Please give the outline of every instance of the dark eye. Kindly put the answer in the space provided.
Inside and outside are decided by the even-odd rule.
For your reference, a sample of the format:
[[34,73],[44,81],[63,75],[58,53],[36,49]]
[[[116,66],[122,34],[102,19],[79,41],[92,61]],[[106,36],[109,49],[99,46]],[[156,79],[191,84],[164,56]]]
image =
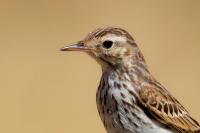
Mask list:
[[102,45],[103,45],[104,48],[108,49],[112,47],[113,43],[112,41],[106,40],[108,41],[104,41]]

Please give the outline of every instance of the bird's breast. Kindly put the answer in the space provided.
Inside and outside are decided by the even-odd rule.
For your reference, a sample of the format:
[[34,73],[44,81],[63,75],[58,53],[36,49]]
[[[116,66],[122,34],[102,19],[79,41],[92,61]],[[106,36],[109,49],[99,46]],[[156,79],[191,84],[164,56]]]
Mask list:
[[116,73],[109,73],[109,75],[107,74],[103,75],[97,93],[97,105],[100,116],[107,130],[115,130],[119,131],[123,133],[125,131],[132,130],[135,126],[135,129],[140,126],[138,121],[142,118],[136,117],[135,117],[141,110],[136,104],[137,98],[137,94],[135,89],[133,85],[132,87],[130,80],[129,82],[126,77],[121,77],[124,75],[119,75],[120,77],[117,76]]
[[144,112],[137,104],[137,88],[129,81],[127,77],[122,77],[125,75],[118,75],[117,77],[116,73],[104,73],[101,79],[100,85],[99,85],[96,98],[98,111],[100,115],[102,121],[108,133],[132,133],[139,132],[137,133],[144,132],[145,133],[145,128],[150,129],[154,129],[155,126],[153,125],[152,121],[148,118]]

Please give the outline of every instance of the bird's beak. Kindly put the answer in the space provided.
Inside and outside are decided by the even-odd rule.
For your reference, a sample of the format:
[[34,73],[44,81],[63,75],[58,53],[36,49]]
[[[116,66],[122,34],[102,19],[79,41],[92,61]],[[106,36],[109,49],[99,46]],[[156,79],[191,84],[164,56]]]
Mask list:
[[60,49],[62,51],[88,51],[92,50],[90,49],[83,44],[82,43],[80,44],[74,44],[66,46]]

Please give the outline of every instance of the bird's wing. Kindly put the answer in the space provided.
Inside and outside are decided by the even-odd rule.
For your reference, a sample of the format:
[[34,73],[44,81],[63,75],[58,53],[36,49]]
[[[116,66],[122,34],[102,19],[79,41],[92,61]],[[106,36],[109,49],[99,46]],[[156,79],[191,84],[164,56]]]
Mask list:
[[144,85],[143,83],[142,88],[139,93],[140,98],[139,99],[140,102],[153,117],[157,120],[165,125],[169,126],[171,128],[175,131],[180,133],[191,132],[200,132],[200,126],[197,121],[193,119],[186,109],[173,97],[172,96],[165,88],[158,83],[156,83],[150,86],[149,84]]

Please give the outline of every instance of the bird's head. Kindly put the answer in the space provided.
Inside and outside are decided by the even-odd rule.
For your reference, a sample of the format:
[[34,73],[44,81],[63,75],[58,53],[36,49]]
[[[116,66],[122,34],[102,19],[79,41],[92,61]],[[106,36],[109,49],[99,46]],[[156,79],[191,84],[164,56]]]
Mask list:
[[96,60],[103,66],[101,67],[112,66],[127,65],[132,63],[133,62],[139,60],[144,60],[142,55],[139,49],[134,40],[128,32],[120,28],[108,27],[106,28],[100,28],[93,31],[86,36],[83,40],[78,42],[78,43],[66,46],[61,49],[61,51],[82,51],[86,52]]

